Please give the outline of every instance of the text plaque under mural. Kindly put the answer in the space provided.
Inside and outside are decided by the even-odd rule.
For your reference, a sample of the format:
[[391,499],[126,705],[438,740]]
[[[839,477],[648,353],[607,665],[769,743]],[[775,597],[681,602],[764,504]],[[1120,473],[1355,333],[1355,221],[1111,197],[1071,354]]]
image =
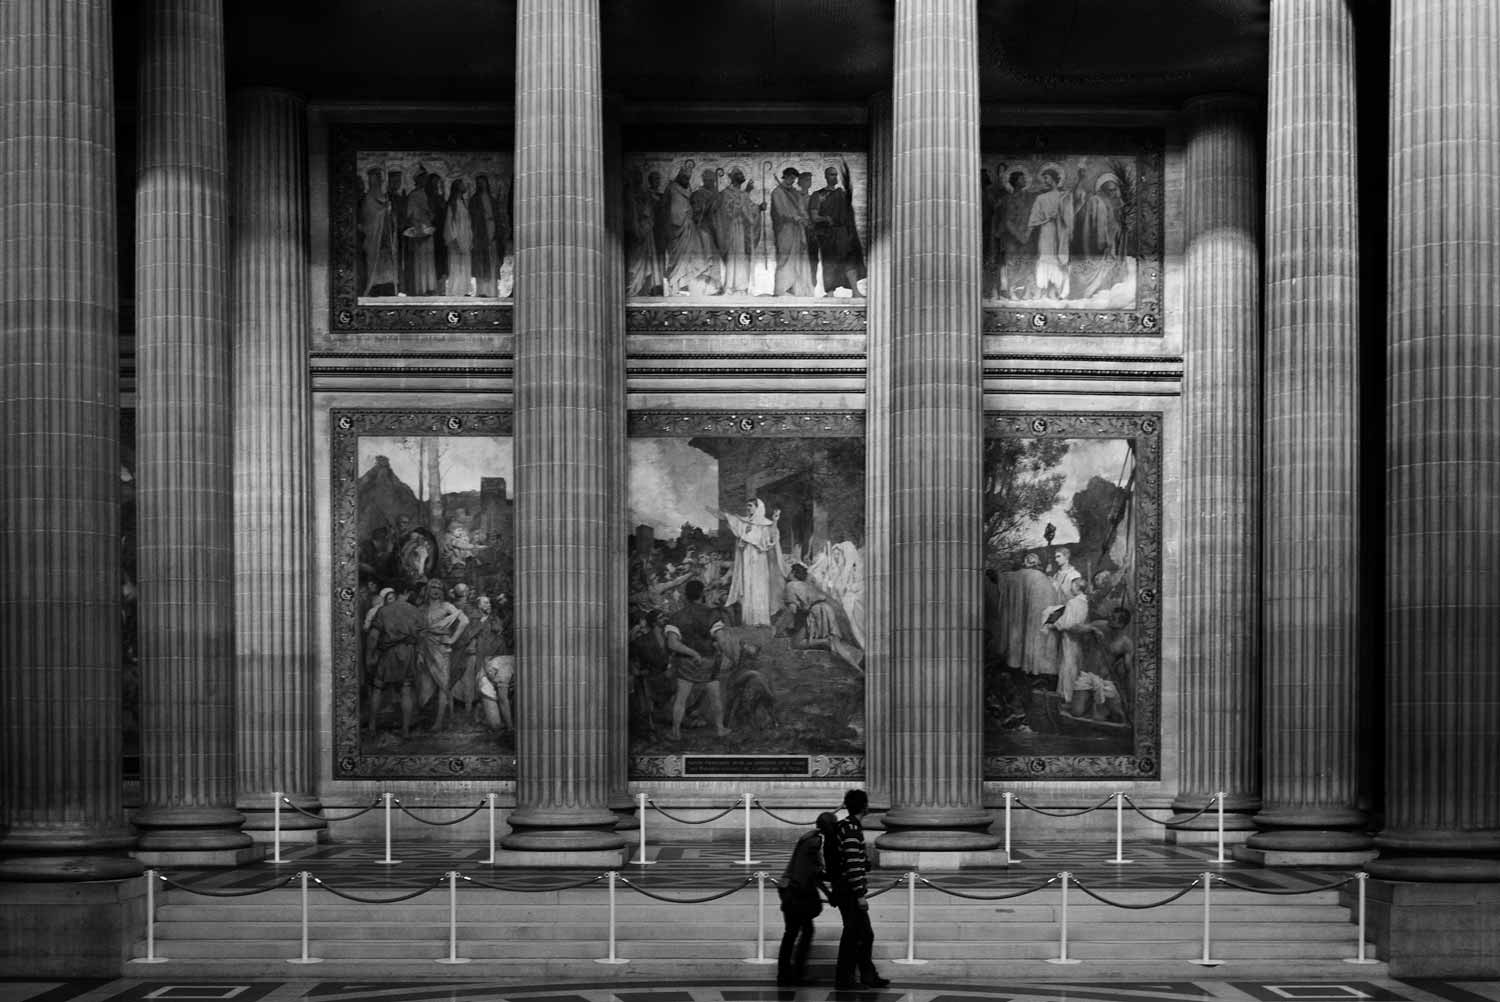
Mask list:
[[629,569],[630,771],[633,779],[664,779],[706,775],[799,778],[858,778],[864,769],[865,526],[864,417],[859,412],[633,412],[629,417]]
[[439,410],[335,410],[331,411],[333,726],[335,778],[459,778],[514,779],[516,772],[513,635],[514,491],[513,445],[510,412]]
[[984,460],[985,649],[984,778],[1156,778],[1160,776],[1161,510],[1161,415],[1157,413],[1006,413],[986,414]]

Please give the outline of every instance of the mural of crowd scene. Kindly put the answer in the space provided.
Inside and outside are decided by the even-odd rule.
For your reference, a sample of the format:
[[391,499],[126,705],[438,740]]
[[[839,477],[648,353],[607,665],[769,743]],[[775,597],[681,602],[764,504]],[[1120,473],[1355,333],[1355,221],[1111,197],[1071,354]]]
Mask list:
[[633,529],[629,542],[630,737],[633,773],[654,777],[680,775],[684,755],[808,756],[814,775],[859,775],[864,751],[865,554],[863,425],[858,415],[738,417],[637,414],[631,416],[629,503]]
[[[490,415],[488,434],[453,434],[412,429],[345,436],[334,466],[349,476],[334,485],[343,517],[335,526],[339,574],[351,596],[336,612],[335,736],[341,773],[348,775],[446,775],[470,771],[489,776],[513,775],[515,747],[513,573],[513,473],[511,437]],[[483,424],[450,417],[446,425]]]
[[866,159],[864,153],[770,152],[743,153],[640,153],[626,156],[624,201],[628,296],[633,299],[745,297],[771,297],[791,301],[865,296],[868,201]]
[[385,298],[472,299],[509,299],[514,285],[512,159],[507,153],[452,151],[435,152],[359,150],[354,157],[359,183],[357,206],[357,297],[362,301]]
[[1156,655],[1160,623],[1156,605],[1159,541],[1154,418],[1129,417],[1037,419],[1050,435],[990,435],[985,444],[985,747],[987,775],[1139,775],[1157,770],[1158,714]]

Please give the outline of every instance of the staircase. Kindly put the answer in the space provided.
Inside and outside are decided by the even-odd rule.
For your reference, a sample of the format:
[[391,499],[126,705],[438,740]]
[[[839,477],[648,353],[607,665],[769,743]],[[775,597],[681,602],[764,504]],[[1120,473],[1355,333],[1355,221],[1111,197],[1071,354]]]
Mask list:
[[[168,961],[155,965],[125,964],[127,977],[259,977],[373,980],[441,978],[517,982],[713,979],[771,981],[776,968],[745,963],[757,954],[757,893],[754,884],[712,903],[686,904],[657,901],[621,885],[616,892],[616,955],[630,962],[609,967],[594,962],[609,955],[609,891],[601,884],[567,890],[520,893],[459,884],[456,915],[457,955],[473,962],[453,966],[434,962],[449,955],[450,898],[446,884],[404,903],[369,904],[347,901],[315,885],[309,892],[308,955],[323,961],[306,967],[286,962],[302,955],[301,895],[295,886],[239,898],[208,899],[176,888],[158,893],[154,953]],[[893,961],[906,957],[908,892],[904,885],[871,900],[877,962],[883,974],[902,985],[1024,979],[1082,981],[1106,979],[1309,978],[1366,980],[1387,975],[1385,963],[1350,967],[1341,958],[1356,956],[1355,927],[1334,890],[1275,897],[1213,886],[1211,957],[1225,963],[1209,968],[1189,963],[1202,955],[1203,892],[1197,888],[1175,902],[1141,911],[1110,907],[1072,890],[1068,904],[1068,956],[1081,962],[1067,967],[1045,962],[1059,955],[1061,896],[1056,884],[1023,897],[990,902],[959,899],[925,886],[916,891],[915,956],[927,964],[907,967]],[[818,921],[813,974],[830,982],[840,926],[836,910],[827,909]],[[764,955],[774,961],[782,927],[773,887],[766,894]],[[1099,890],[1113,902],[1140,905],[1163,900],[1170,889]],[[675,899],[709,896],[711,889],[651,889]],[[397,897],[398,890],[360,890],[360,897]],[[132,956],[146,957],[148,944],[142,938]]]

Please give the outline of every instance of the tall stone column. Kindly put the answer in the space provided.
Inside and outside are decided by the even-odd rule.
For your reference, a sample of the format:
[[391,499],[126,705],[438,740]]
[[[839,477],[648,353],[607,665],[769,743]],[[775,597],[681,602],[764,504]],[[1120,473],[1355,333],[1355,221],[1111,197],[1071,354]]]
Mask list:
[[1214,829],[1216,811],[1189,822],[1186,817],[1205,807],[1219,790],[1225,792],[1226,830],[1253,830],[1249,815],[1260,808],[1258,755],[1260,682],[1258,664],[1260,585],[1260,445],[1261,282],[1257,236],[1261,209],[1256,131],[1249,103],[1231,95],[1196,99],[1187,106],[1186,226],[1187,232],[1184,305],[1184,497],[1180,736],[1182,781],[1173,806],[1184,829]]
[[892,578],[890,567],[891,414],[890,410],[892,317],[891,255],[890,236],[892,221],[892,98],[888,92],[876,96],[869,104],[869,156],[870,230],[864,243],[867,258],[866,421],[866,572],[865,683],[866,786],[873,808],[890,806],[893,744],[889,729],[891,652],[890,618]]
[[[312,695],[315,668],[310,617],[313,574],[309,423],[307,195],[305,101],[288,92],[256,87],[236,93],[231,115],[233,307],[235,688],[238,701],[238,808],[246,814],[245,829],[272,830],[276,794],[282,793],[303,811],[316,812]],[[313,839],[326,823],[286,809],[279,820],[284,837]]]
[[1369,866],[1370,873],[1402,880],[1500,880],[1500,669],[1500,580],[1495,567],[1500,531],[1500,213],[1500,9],[1483,0],[1420,3],[1398,0],[1392,3],[1387,378],[1387,507],[1386,596],[1387,708],[1386,826],[1376,839],[1383,858]]
[[982,399],[980,280],[980,193],[973,166],[980,162],[975,0],[898,0],[896,7],[892,150],[893,171],[890,278],[893,321],[889,339],[890,508],[889,512],[891,809],[884,817],[887,833],[877,841],[884,862],[908,862],[888,852],[943,853],[956,865],[959,852],[993,850],[1000,842],[986,832],[992,817],[982,809],[982,556],[981,533]]
[[147,0],[141,7],[139,174],[137,185],[137,428],[143,809],[136,816],[142,858],[152,862],[234,862],[250,843],[235,805],[236,728],[233,620],[233,505],[225,107],[221,0]]
[[1271,5],[1270,60],[1266,169],[1266,320],[1264,388],[1264,569],[1262,613],[1265,805],[1253,820],[1261,831],[1246,842],[1270,864],[1291,858],[1354,863],[1373,855],[1364,812],[1358,810],[1358,618],[1357,595],[1360,572],[1358,501],[1358,250],[1354,36],[1351,14],[1344,0],[1279,0]]
[[599,696],[612,682],[609,663],[612,589],[598,586],[613,574],[611,540],[619,534],[609,479],[613,422],[611,322],[617,318],[615,276],[605,226],[598,0],[520,0],[517,7],[515,456],[518,702],[525,716],[518,729],[517,806],[503,844],[510,862],[571,858],[601,863],[620,860],[624,839],[613,830],[618,818],[609,809],[612,717]]
[[[8,582],[0,597],[0,749],[0,881],[97,881],[137,875],[142,867],[124,852],[135,843],[122,804],[118,314],[114,102],[110,7],[90,1],[18,0],[0,6],[0,176],[9,191],[31,194],[0,204],[0,556]],[[0,890],[0,927],[14,929],[43,920],[38,914],[13,915],[9,896]]]

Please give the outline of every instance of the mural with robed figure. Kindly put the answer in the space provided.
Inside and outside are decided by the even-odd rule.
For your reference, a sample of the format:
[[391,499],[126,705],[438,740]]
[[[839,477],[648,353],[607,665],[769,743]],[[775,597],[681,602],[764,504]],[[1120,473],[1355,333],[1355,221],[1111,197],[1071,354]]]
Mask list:
[[780,778],[858,777],[863,771],[866,619],[865,614],[864,422],[861,414],[842,412],[752,414],[636,412],[629,417],[629,638],[631,774],[637,778],[772,776]]
[[458,774],[508,779],[515,776],[514,543],[513,515],[514,475],[510,414],[488,412],[334,410],[332,439],[334,715],[335,775],[339,777],[452,777]]
[[1159,414],[1043,414],[995,413],[987,415],[984,460],[985,636],[985,778],[1154,778],[1160,774],[1160,699],[1161,419]]

